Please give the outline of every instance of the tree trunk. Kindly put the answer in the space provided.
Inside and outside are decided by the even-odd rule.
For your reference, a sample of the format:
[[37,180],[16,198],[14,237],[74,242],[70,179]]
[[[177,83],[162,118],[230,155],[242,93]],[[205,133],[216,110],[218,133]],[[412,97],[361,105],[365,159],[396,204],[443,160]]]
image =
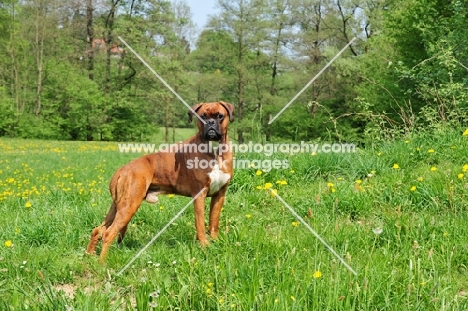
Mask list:
[[36,44],[36,54],[37,72],[36,103],[35,116],[39,116],[41,111],[42,101],[41,103],[43,84],[42,85],[43,70],[43,59],[44,49],[43,45],[44,41],[44,36],[43,29],[45,21],[40,19],[39,11],[36,20],[35,26],[36,34],[35,38]]
[[88,68],[87,66],[88,73],[88,77],[90,80],[94,80],[94,49],[93,44],[94,38],[93,15],[93,5],[92,0],[87,0],[86,8],[87,30],[88,51],[87,52]]

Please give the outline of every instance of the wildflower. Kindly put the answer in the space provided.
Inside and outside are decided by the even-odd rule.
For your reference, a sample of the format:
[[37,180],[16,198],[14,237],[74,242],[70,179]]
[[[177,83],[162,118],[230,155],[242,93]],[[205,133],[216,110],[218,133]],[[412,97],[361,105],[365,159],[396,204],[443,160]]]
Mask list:
[[247,214],[246,217],[247,218],[251,218],[251,214]]
[[468,164],[465,164],[463,167],[462,171],[463,169],[463,173],[464,172],[468,171]]
[[272,189],[271,192],[271,196],[276,196],[277,194],[277,190],[276,189]]
[[256,186],[256,189],[261,190],[263,190],[263,187],[261,186]]
[[456,176],[460,179],[461,179],[465,176],[463,175],[465,174],[461,173]]
[[314,272],[313,277],[316,278],[321,278],[322,276],[322,275],[321,271],[318,270]]
[[291,300],[295,301],[295,297],[294,296],[290,296]]
[[262,174],[263,172],[261,170],[257,170],[255,174],[258,176]]
[[280,180],[276,181],[276,183],[282,185],[286,185],[287,183],[287,181],[285,180]]
[[405,142],[407,145],[410,141],[409,140],[405,140]]
[[277,303],[278,303],[279,299],[277,297],[274,302]]
[[29,208],[33,205],[29,202],[30,201],[26,202],[25,207],[28,208]]
[[374,234],[379,235],[383,232],[383,229],[379,227],[377,228],[376,228],[372,230]]
[[416,186],[412,186],[410,189],[410,191],[414,192],[416,190]]
[[168,197],[171,198],[175,197],[175,195],[173,194],[168,194]]
[[356,182],[355,180],[356,184],[361,184],[362,182],[362,180],[356,180]]
[[266,190],[269,189],[274,185],[271,183],[267,183],[264,185],[264,189]]
[[327,184],[328,189],[329,188],[333,188],[334,186],[334,184],[330,182],[328,183]]
[[298,222],[294,221],[293,220],[292,225],[293,227],[297,227],[298,226]]
[[422,177],[418,177],[417,180],[421,182],[422,181],[425,179]]
[[159,207],[161,211],[164,210],[164,206],[161,206]]
[[428,151],[429,153],[433,153],[436,151],[433,149],[429,149]]
[[13,244],[11,240],[7,240],[7,242],[6,240],[4,244],[6,248],[7,246],[8,248],[12,247]]
[[468,128],[463,132],[462,136],[468,136]]
[[430,171],[437,171],[437,168],[436,167],[432,167],[431,166]]
[[396,162],[393,166],[393,169],[399,169],[400,168],[398,164]]
[[295,173],[295,170],[292,169],[291,168],[290,173]]

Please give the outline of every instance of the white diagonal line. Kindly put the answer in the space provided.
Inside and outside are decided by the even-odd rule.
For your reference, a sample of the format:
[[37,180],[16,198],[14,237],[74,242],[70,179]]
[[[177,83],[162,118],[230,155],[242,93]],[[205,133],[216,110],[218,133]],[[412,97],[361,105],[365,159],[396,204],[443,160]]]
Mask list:
[[355,275],[357,276],[357,273],[346,263],[342,257],[337,254],[335,250],[327,243],[323,240],[319,234],[310,227],[308,223],[304,221],[302,217],[301,217],[295,212],[293,208],[286,203],[283,198],[280,197],[274,190],[270,188],[271,193],[279,199],[290,211],[314,236],[332,252],[332,254],[336,256],[347,269]]
[[171,86],[167,84],[165,80],[142,58],[134,49],[130,47],[127,43],[122,37],[118,36],[118,38],[136,57],[154,74],[171,92],[189,109],[203,124],[207,124],[206,123],[184,100]]
[[125,267],[121,269],[122,270],[117,273],[117,276],[121,275],[145,250],[174,222],[187,208],[189,206],[193,203],[196,198],[202,194],[205,190],[205,188],[203,188],[199,193],[192,198],[192,200],[185,205],[178,214],[175,215],[147,244],[129,261]]
[[336,55],[325,65],[320,72],[316,74],[316,76],[312,78],[306,86],[298,93],[296,95],[293,99],[283,107],[281,111],[270,120],[268,124],[269,124],[273,123],[276,119],[278,117],[299,97],[322,73],[343,53],[354,41],[356,38],[355,36],[340,52]]

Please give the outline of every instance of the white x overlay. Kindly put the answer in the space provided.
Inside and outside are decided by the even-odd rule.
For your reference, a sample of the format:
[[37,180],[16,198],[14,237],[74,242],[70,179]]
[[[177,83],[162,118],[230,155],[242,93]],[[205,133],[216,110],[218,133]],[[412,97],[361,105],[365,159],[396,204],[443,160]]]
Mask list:
[[118,39],[136,56],[153,74],[171,91],[188,109],[204,124],[206,124],[206,122],[192,109],[190,105],[186,103],[182,97],[155,71],[134,49],[129,45],[127,43],[122,37],[118,36]]
[[279,111],[268,123],[268,125],[269,125],[275,121],[294,101],[314,82],[333,62],[357,39],[355,36],[346,46],[325,65],[319,72],[307,83],[305,87],[301,90]]
[[283,198],[278,195],[274,190],[270,188],[271,193],[276,197],[277,197],[279,201],[283,203],[284,206],[288,208],[291,213],[313,234],[318,240],[330,250],[333,255],[338,258],[345,267],[356,276],[357,276],[357,272],[351,268],[339,254],[314,230],[312,229],[308,223],[304,221],[304,219],[300,216],[295,211],[290,205],[285,202]]

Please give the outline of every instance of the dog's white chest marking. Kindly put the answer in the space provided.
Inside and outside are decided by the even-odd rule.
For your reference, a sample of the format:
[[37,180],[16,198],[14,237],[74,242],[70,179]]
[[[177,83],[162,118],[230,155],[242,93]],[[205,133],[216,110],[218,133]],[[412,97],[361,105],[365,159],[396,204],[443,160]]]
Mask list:
[[219,169],[219,165],[217,163],[213,168],[213,170],[208,174],[210,178],[211,182],[210,181],[209,195],[211,195],[219,191],[229,180],[231,176],[230,174],[226,173]]

